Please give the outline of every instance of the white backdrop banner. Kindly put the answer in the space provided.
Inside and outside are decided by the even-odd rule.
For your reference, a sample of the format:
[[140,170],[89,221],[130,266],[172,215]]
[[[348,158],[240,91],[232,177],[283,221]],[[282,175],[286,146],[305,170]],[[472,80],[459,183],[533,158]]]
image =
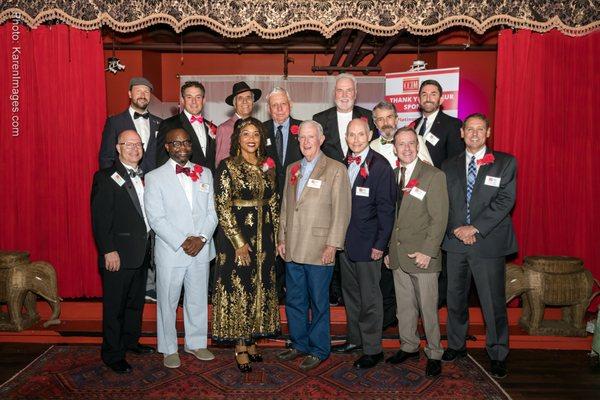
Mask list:
[[458,118],[459,73],[459,67],[442,69],[404,72],[386,74],[385,79],[385,99],[395,105],[399,118],[398,126],[405,126],[417,118],[421,116],[419,109],[418,98],[418,93],[421,83],[425,80],[432,79],[438,81],[442,87],[443,91],[442,99],[443,97],[442,107],[445,113]]

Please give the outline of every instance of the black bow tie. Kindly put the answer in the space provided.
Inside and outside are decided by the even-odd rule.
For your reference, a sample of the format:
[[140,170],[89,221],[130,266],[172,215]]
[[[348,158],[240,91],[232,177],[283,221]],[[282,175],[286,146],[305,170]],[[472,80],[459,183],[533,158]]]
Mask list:
[[143,177],[143,170],[140,168],[137,169],[137,171],[132,170],[134,169],[129,169],[129,167],[127,170],[131,178],[135,178],[137,176],[141,178]]
[[149,113],[147,112],[142,114],[137,112],[134,112],[134,119],[137,119],[141,117],[145,119],[148,119],[149,117]]

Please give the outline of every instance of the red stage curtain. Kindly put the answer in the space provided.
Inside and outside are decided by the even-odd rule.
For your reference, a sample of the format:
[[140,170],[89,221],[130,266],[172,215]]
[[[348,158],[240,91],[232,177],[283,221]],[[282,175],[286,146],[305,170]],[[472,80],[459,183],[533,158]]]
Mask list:
[[97,153],[106,112],[106,98],[102,41],[100,31],[82,31],[62,25],[44,26],[31,30],[10,21],[0,27],[0,147],[3,153],[0,161],[0,249],[28,250],[33,260],[47,260],[57,269],[60,296],[66,297],[101,296],[101,286],[97,266],[97,255],[91,231],[90,208],[90,195],[92,176],[98,165]]
[[598,98],[600,86],[600,32],[581,37],[569,37],[555,31],[544,34],[521,31],[514,33],[506,29],[500,33],[498,45],[494,146],[496,150],[509,152],[516,156],[518,163],[517,203],[514,210],[514,222],[520,248],[518,261],[529,255],[567,255],[581,258],[596,278],[600,278],[600,172],[597,168],[600,162],[600,137],[595,118],[598,112]]

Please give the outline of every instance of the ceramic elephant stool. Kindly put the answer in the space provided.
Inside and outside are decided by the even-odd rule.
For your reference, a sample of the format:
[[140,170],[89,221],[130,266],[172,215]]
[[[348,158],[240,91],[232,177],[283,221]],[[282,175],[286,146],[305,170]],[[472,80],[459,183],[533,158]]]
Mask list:
[[[582,260],[570,257],[554,256],[534,256],[525,258],[523,268],[513,264],[507,264],[506,277],[506,298],[507,302],[518,296],[522,296],[522,315],[518,323],[531,335],[583,336],[587,336],[584,319],[586,310],[593,298],[600,292],[592,293],[594,282],[599,283],[592,276],[589,270],[584,268]],[[562,320],[544,320],[545,306],[560,306],[562,310]]]
[[[49,302],[52,312],[50,319],[44,323],[44,327],[60,324],[60,298],[57,292],[57,282],[56,273],[52,265],[44,261],[29,262],[29,253],[19,252],[6,252],[0,251],[0,302],[8,304],[8,314],[0,314],[0,330],[9,331],[21,331],[37,323],[40,319],[36,309],[37,295]],[[26,310],[25,314],[21,313],[24,306]]]

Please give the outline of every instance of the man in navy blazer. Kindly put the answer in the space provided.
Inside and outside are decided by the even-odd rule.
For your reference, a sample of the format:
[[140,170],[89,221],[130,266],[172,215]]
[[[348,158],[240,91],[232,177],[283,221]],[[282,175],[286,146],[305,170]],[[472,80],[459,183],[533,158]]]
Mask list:
[[465,119],[461,134],[466,144],[466,151],[444,163],[442,168],[446,175],[450,208],[447,229],[442,247],[447,253],[448,289],[448,320],[447,324],[448,346],[442,357],[442,361],[452,361],[458,357],[466,356],[466,338],[468,327],[468,294],[472,276],[475,282],[486,326],[486,348],[491,361],[490,373],[497,378],[503,378],[507,374],[505,360],[509,352],[508,343],[509,334],[505,298],[505,257],[518,251],[510,213],[515,203],[517,162],[513,156],[487,148],[485,143],[490,134],[489,122],[483,114],[473,114]]
[[128,109],[119,114],[107,118],[102,135],[102,140],[99,152],[99,163],[100,169],[110,168],[119,157],[116,151],[117,139],[118,135],[124,131],[131,130],[138,132],[144,145],[144,155],[140,163],[140,167],[144,174],[156,168],[156,138],[158,131],[159,125],[163,119],[148,112],[147,108],[150,101],[150,94],[153,90],[153,85],[146,79],[142,77],[133,77],[130,82],[128,94],[131,101]]
[[383,311],[382,295],[380,287],[382,257],[388,246],[394,223],[395,206],[397,191],[393,171],[387,159],[371,149],[369,145],[372,133],[366,120],[354,119],[349,123],[346,133],[346,138],[350,152],[348,159],[348,173],[352,190],[352,207],[350,223],[346,233],[345,250],[340,256],[342,291],[347,317],[347,338],[346,343],[332,347],[332,351],[339,353],[349,353],[362,349],[363,355],[353,364],[357,368],[371,368],[383,359],[381,340],[382,335]]

